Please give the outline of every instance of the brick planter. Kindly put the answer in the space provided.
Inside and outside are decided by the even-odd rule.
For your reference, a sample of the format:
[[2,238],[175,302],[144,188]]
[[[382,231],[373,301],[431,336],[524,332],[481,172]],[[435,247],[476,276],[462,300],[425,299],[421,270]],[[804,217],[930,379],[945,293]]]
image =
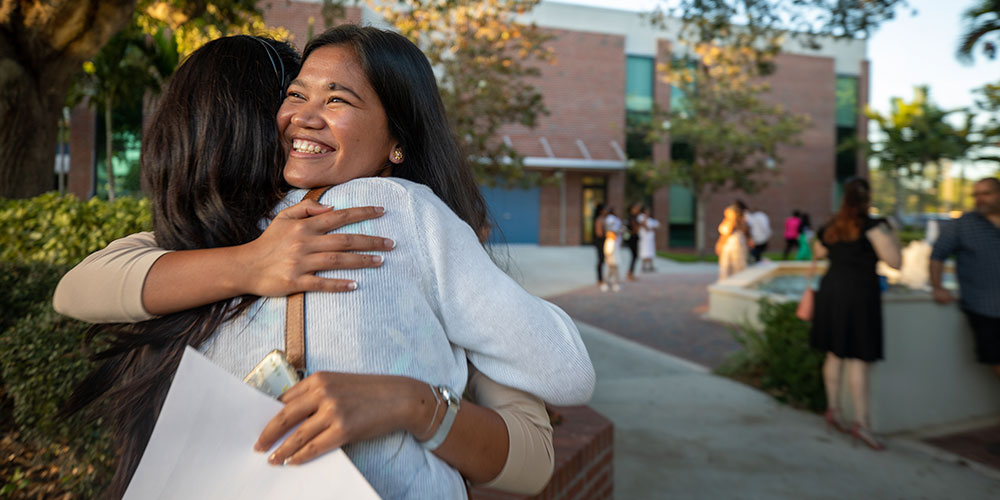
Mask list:
[[473,488],[471,498],[475,500],[593,500],[613,498],[613,424],[588,406],[553,408],[563,416],[563,423],[554,427],[553,441],[555,454],[555,466],[553,476],[546,488],[536,496],[515,495],[482,488]]

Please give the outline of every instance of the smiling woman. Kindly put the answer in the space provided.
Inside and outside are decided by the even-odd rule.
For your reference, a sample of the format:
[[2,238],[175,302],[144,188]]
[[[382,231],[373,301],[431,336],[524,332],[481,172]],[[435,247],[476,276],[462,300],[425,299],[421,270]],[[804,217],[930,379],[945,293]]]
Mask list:
[[[163,363],[170,369],[149,373],[142,368],[191,343],[231,373],[242,378],[266,353],[284,344],[285,301],[274,298],[243,298],[244,309],[227,313],[228,298],[249,294],[279,296],[302,290],[354,291],[348,294],[311,293],[306,295],[305,348],[306,379],[281,399],[286,405],[259,436],[256,449],[267,449],[291,428],[301,424],[268,459],[275,464],[297,464],[341,446],[383,498],[465,498],[463,477],[528,492],[542,489],[552,468],[550,433],[541,441],[524,439],[525,429],[551,429],[539,397],[556,405],[587,402],[594,387],[594,370],[573,321],[559,308],[526,292],[492,263],[482,244],[487,232],[482,198],[450,132],[429,63],[417,47],[397,33],[343,25],[320,35],[306,47],[304,69],[289,89],[273,133],[290,149],[284,171],[287,182],[304,189],[337,183],[319,201],[348,210],[333,212],[314,202],[301,202],[306,190],[289,191],[273,211],[280,211],[260,237],[244,245],[153,255],[136,281],[144,309],[164,314],[217,301],[211,322],[162,331],[162,336],[146,338],[130,328],[112,327],[118,338],[105,367],[94,375],[106,391],[118,376],[133,387],[164,389],[177,359]],[[491,399],[496,412],[459,399],[471,377],[472,382],[487,377],[507,386],[505,396]],[[191,177],[165,161],[159,204],[186,195]],[[398,243],[388,260],[338,251],[386,249],[377,234],[392,234]],[[190,143],[192,128],[186,123],[154,121],[149,127],[168,127],[181,147]],[[241,190],[239,162],[208,187]],[[219,88],[191,82],[168,96],[216,95]],[[239,206],[222,204],[205,206],[192,220],[210,224],[213,211],[238,211]],[[231,137],[225,152],[251,148],[260,136]],[[171,229],[173,213],[159,209],[156,221],[157,234]],[[208,98],[202,113],[209,116],[232,103]],[[72,303],[62,282],[54,300],[59,310]],[[87,282],[81,275],[100,280],[99,273],[81,274],[73,270],[63,281]],[[192,71],[204,78],[222,69],[208,65]],[[350,236],[338,228],[367,218]],[[260,261],[269,262],[259,278],[240,263],[262,269]],[[174,313],[148,322],[168,325]],[[517,420],[517,407],[525,414],[542,416]],[[148,418],[133,426],[149,430]],[[362,206],[373,203],[385,208],[380,211]],[[520,484],[502,481],[516,475]]]
[[400,164],[404,157],[397,141],[389,135],[385,112],[378,96],[367,80],[354,50],[347,46],[325,46],[312,52],[296,79],[291,82],[286,99],[279,110],[277,118],[283,141],[292,148],[284,172],[286,180],[295,186],[316,186],[341,184],[351,179],[392,174],[392,164]]

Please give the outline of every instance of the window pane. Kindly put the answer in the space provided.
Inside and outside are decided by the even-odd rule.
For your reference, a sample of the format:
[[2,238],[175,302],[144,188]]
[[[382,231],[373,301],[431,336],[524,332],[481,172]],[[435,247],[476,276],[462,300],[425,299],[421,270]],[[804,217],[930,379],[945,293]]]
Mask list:
[[857,109],[858,105],[857,94],[858,78],[850,76],[838,76],[836,80],[836,125],[842,127],[855,127],[857,118]]
[[653,104],[654,62],[653,57],[627,56],[626,63],[626,91],[625,102],[627,111],[633,111],[648,112],[652,110]]

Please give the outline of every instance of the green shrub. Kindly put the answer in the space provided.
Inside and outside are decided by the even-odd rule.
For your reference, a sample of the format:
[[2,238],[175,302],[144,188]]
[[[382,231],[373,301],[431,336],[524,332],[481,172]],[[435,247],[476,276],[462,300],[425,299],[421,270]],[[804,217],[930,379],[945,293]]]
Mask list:
[[149,230],[151,226],[151,214],[148,200],[128,197],[118,198],[112,203],[94,198],[84,202],[72,195],[62,196],[55,193],[47,193],[30,199],[0,199],[0,261],[15,262],[45,262],[55,264],[75,264],[89,254],[104,247],[113,240],[131,233]]
[[821,372],[824,354],[809,347],[809,323],[798,319],[795,314],[797,302],[777,303],[764,298],[759,303],[760,309],[759,320],[762,327],[758,328],[745,324],[732,332],[735,339],[743,346],[743,350],[732,357],[718,372],[754,383],[781,401],[796,406],[818,411],[827,407]]
[[[45,465],[57,467],[61,487],[83,498],[94,498],[110,478],[114,461],[107,433],[99,419],[89,419],[89,414],[81,414],[69,419],[57,418],[56,413],[74,385],[94,366],[87,360],[81,348],[87,325],[55,313],[51,307],[52,290],[67,267],[35,263],[21,264],[0,262],[0,306],[4,312],[0,334],[0,393],[13,402],[12,415],[2,415],[3,420],[12,419],[16,438],[22,444],[28,445],[36,452],[31,459],[34,466]],[[10,483],[14,478],[0,477],[0,482]],[[6,497],[14,494],[12,490],[0,495]]]

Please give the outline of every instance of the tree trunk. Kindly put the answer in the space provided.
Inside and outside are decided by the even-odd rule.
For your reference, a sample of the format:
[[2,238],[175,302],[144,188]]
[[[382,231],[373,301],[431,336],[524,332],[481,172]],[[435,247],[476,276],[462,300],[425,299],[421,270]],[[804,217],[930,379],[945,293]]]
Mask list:
[[4,2],[0,12],[0,131],[0,197],[11,198],[32,197],[54,188],[54,164],[58,141],[58,122],[72,77],[81,69],[82,62],[90,58],[117,32],[128,24],[135,6],[135,0],[38,0],[31,2]]
[[706,255],[706,237],[704,223],[705,225],[705,204],[704,197],[697,193],[694,194],[695,202],[695,238],[696,250],[698,255]]
[[0,97],[0,154],[0,198],[22,198],[31,197],[53,189],[55,156],[58,142],[58,121],[69,84],[69,76],[56,81],[43,75],[36,77],[12,60],[5,58],[0,60],[0,88],[4,89]]
[[105,144],[106,150],[105,154],[106,158],[107,186],[108,201],[113,202],[115,197],[114,178],[113,164],[112,129],[112,104],[110,98],[105,100],[104,112],[105,116]]

